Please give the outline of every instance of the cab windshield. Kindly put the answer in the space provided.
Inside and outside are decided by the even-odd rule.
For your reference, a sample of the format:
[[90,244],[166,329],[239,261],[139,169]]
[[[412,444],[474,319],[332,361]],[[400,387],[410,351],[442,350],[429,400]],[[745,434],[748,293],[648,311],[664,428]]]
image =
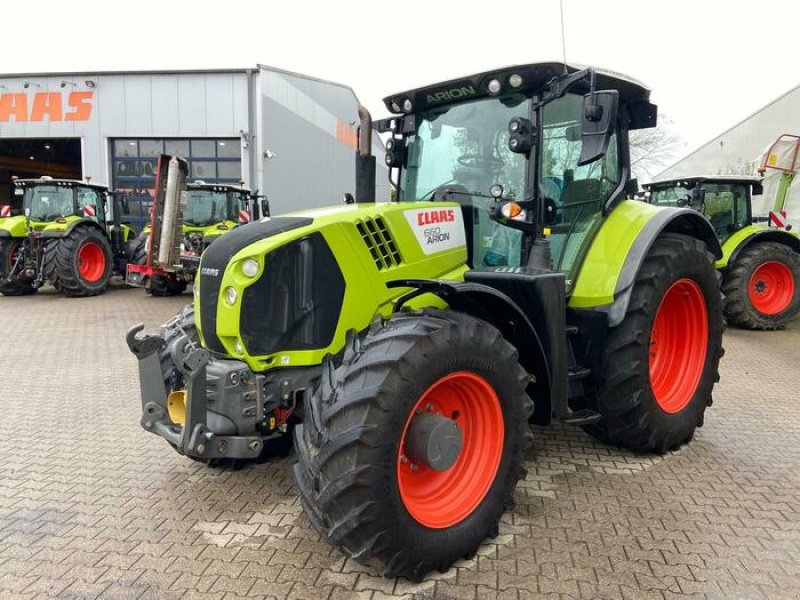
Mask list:
[[25,188],[23,200],[24,209],[29,210],[29,217],[35,221],[51,221],[63,217],[69,216],[75,213],[74,200],[74,190],[69,187],[50,185],[39,185]]
[[228,200],[228,193],[223,191],[206,190],[202,189],[198,190],[189,189],[188,194],[187,203],[184,211],[183,218],[184,223],[189,225],[201,227],[222,222],[231,218]]
[[[401,175],[400,188],[400,199],[406,201],[440,200],[445,199],[459,201],[469,197],[474,211],[473,250],[474,266],[520,265],[521,232],[500,225],[488,218],[495,201],[489,197],[489,188],[496,183],[503,186],[505,199],[521,199],[524,194],[528,161],[524,155],[510,152],[508,148],[508,123],[514,117],[529,117],[530,100],[521,96],[513,100],[492,98],[434,109],[418,114],[416,133],[407,138],[407,159]],[[446,191],[452,192],[448,198],[443,195]]]

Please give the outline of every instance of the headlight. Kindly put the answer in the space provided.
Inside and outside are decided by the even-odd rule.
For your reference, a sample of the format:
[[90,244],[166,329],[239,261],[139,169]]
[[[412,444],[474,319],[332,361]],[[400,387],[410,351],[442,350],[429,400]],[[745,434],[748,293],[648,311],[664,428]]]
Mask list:
[[501,90],[501,82],[497,79],[492,79],[488,84],[487,88],[489,93],[493,95],[498,94]]
[[238,294],[235,288],[231,287],[227,287],[225,290],[225,300],[228,305],[233,306],[237,300]]
[[245,276],[252,278],[256,276],[259,269],[259,265],[257,261],[253,259],[246,259],[242,265],[242,271]]
[[234,342],[234,349],[237,354],[242,354],[244,353],[244,349],[242,343],[239,338],[236,338]]

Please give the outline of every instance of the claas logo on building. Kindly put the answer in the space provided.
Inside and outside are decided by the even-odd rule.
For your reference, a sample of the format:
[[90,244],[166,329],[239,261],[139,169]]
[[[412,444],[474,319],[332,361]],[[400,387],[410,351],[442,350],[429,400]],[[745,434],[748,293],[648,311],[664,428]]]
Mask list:
[[41,92],[30,95],[23,93],[0,93],[0,122],[36,122],[49,121],[53,122],[68,121],[88,121],[91,116],[94,91],[72,91],[66,97],[60,92]]

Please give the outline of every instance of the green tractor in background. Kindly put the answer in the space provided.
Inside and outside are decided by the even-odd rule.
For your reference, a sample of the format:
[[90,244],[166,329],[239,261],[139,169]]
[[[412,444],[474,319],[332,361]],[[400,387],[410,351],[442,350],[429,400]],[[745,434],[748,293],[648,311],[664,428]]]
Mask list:
[[203,461],[255,459],[293,429],[297,459],[294,472],[307,518],[326,539],[360,562],[377,561],[387,576],[423,577],[431,569],[445,569],[498,532],[498,522],[525,472],[523,458],[531,437],[530,424],[566,423],[584,427],[593,437],[640,452],[668,452],[691,439],[711,402],[722,350],[721,296],[714,261],[723,256],[712,226],[696,211],[625,200],[635,185],[630,174],[628,131],[656,126],[656,111],[643,84],[614,73],[544,62],[491,71],[389,96],[384,103],[396,116],[377,122],[377,130],[388,133],[386,160],[397,187],[397,202],[374,204],[375,162],[369,151],[372,121],[362,109],[354,203],[284,215],[238,228],[204,251],[195,288],[194,310],[183,313],[158,334],[140,336],[142,323],[130,329],[126,341],[139,362],[143,429],[164,438],[179,453]]
[[704,215],[710,222],[722,246],[723,255],[715,264],[723,275],[724,312],[730,324],[750,329],[768,330],[782,328],[800,312],[800,237],[780,217],[784,203],[767,218],[752,217],[752,196],[762,195],[761,177],[723,176],[681,178],[651,183],[643,187],[650,193],[649,203],[659,206],[691,207]]
[[[129,246],[128,253],[131,258],[127,275],[127,284],[137,287],[143,287],[154,296],[168,296],[180,294],[194,278],[203,251],[215,240],[239,226],[270,215],[268,200],[241,186],[198,181],[185,184],[185,172],[177,188],[186,195],[181,202],[181,235],[173,236],[179,238],[180,250],[171,263],[159,264],[158,253],[152,254],[151,235],[155,224],[159,228],[164,216],[166,196],[157,197],[152,207],[151,222]],[[170,157],[160,157],[157,170],[157,189],[165,189],[159,182],[166,182],[166,166]],[[175,246],[175,240],[171,239],[160,243]]]
[[50,282],[65,295],[76,297],[94,296],[104,292],[112,276],[124,272],[127,257],[124,250],[126,244],[133,236],[132,229],[119,223],[119,207],[114,205],[114,197],[106,187],[85,181],[57,179],[44,176],[38,179],[17,179],[13,181],[14,196],[21,198],[21,214],[0,219],[0,293],[7,296],[33,295],[45,282]]

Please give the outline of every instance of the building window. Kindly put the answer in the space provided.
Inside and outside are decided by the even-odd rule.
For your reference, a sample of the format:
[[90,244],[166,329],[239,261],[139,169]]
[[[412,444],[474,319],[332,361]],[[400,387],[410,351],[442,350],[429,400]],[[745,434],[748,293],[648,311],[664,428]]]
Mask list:
[[238,183],[242,177],[240,143],[238,138],[222,139],[126,139],[111,139],[112,161],[112,188],[119,192],[127,192],[131,200],[149,208],[154,189],[158,154],[163,153],[180,156],[189,163],[189,181],[202,180],[209,183]]

